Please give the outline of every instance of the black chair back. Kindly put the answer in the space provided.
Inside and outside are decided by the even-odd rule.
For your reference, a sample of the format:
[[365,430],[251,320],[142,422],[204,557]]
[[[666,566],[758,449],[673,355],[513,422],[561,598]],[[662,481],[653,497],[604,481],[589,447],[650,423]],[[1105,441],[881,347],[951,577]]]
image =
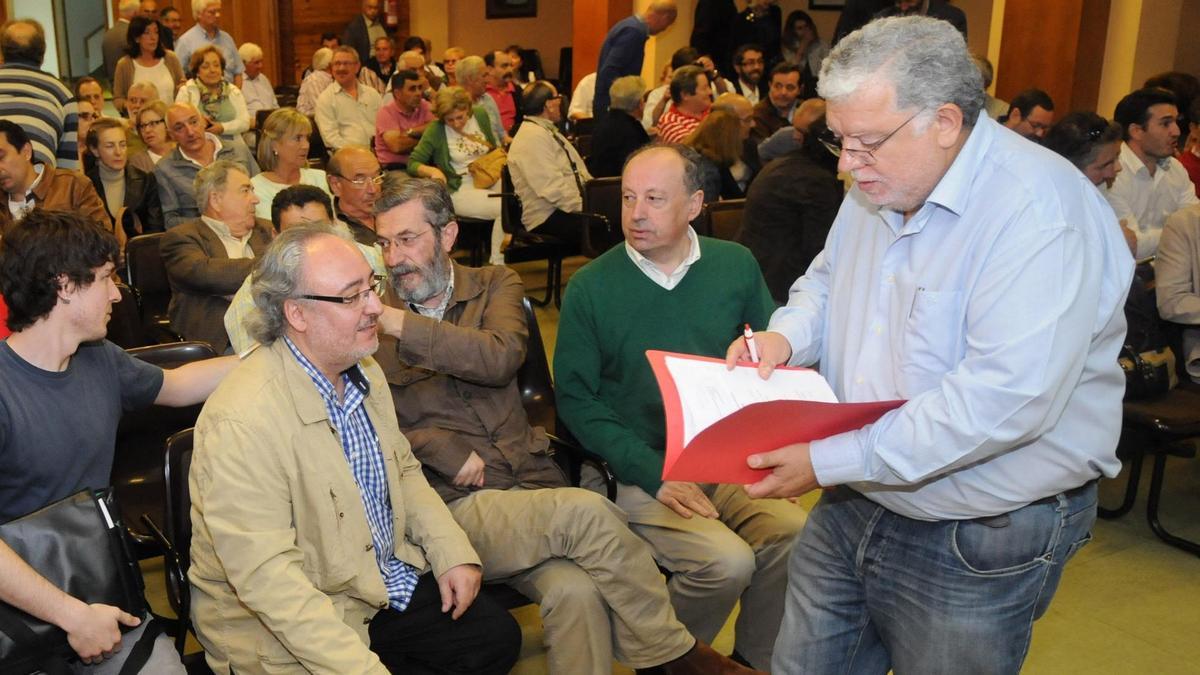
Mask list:
[[[197,405],[179,408],[155,405],[123,414],[118,426],[111,480],[125,523],[141,557],[152,557],[158,553],[153,547],[152,533],[143,525],[142,515],[146,513],[156,524],[164,523],[162,448],[167,439],[176,432],[194,425],[202,406]],[[210,345],[202,342],[187,342],[144,347],[128,350],[131,355],[163,368],[170,369],[190,362],[218,356]]]
[[328,151],[327,147],[322,137],[318,126],[314,117],[309,116],[309,120],[312,128],[312,132],[310,136],[310,148],[308,154],[309,160],[316,160],[322,164],[327,159]]
[[135,236],[127,241],[126,248],[126,276],[131,287],[136,291],[140,304],[144,325],[151,326],[167,320],[167,309],[170,301],[171,291],[165,267],[159,250],[163,232]]
[[624,240],[621,225],[621,180],[620,176],[610,177],[594,178],[585,183],[584,206],[585,212],[601,215],[607,220],[607,227],[608,237],[606,241],[593,243],[599,254]]
[[116,283],[121,296],[121,300],[112,306],[112,312],[107,327],[106,338],[124,349],[141,347],[150,343],[146,335],[135,295],[131,288],[123,283]]
[[528,329],[528,340],[526,357],[517,373],[517,380],[523,404],[531,426],[540,426],[552,435],[556,428],[556,406],[552,380],[546,352],[537,318],[529,298],[523,298],[523,306]]
[[163,461],[163,480],[165,500],[165,532],[167,541],[165,585],[168,599],[179,620],[178,631],[176,635],[176,648],[182,655],[187,633],[190,626],[190,590],[186,574],[190,565],[190,543],[192,532],[190,513],[190,498],[189,475],[193,446],[193,428],[188,428],[174,434],[166,440]]

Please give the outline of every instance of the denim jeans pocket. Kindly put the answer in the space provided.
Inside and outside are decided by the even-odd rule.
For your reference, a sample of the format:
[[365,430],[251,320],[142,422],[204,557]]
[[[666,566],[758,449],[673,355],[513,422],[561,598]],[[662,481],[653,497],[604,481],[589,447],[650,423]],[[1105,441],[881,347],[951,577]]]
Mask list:
[[967,572],[974,575],[993,576],[1015,575],[1051,562],[1053,551],[1061,532],[1062,518],[1052,505],[1036,505],[1017,510],[1000,518],[957,521],[953,526],[950,541],[954,555]]

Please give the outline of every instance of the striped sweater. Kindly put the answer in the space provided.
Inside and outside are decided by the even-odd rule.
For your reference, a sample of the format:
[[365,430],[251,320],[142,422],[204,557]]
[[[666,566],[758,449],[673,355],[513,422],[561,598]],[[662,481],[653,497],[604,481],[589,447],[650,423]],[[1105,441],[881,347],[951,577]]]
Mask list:
[[79,170],[77,136],[77,106],[72,93],[59,79],[29,64],[13,63],[0,65],[0,108],[5,118],[18,124],[27,132],[33,147],[34,161],[64,169]]

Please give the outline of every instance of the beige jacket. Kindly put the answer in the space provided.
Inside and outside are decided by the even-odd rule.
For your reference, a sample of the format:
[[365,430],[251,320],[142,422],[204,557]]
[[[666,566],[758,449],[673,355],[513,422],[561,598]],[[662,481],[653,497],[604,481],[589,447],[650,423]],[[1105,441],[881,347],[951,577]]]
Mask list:
[[1159,243],[1155,268],[1157,304],[1160,316],[1165,320],[1194,326],[1183,330],[1183,354],[1177,356],[1185,360],[1187,371],[1194,381],[1200,381],[1200,328],[1195,327],[1200,321],[1200,205],[1193,205],[1179,210],[1167,218]]
[[[197,423],[190,480],[193,532],[189,578],[192,589],[192,618],[211,667],[218,673],[273,673],[384,674],[388,672],[369,648],[368,625],[377,610],[387,606],[387,594],[372,549],[372,540],[360,494],[317,389],[282,340],[253,351],[208,399]],[[394,517],[397,559],[439,576],[456,565],[481,563],[466,537],[436,493],[429,486],[396,423],[391,395],[379,366],[370,357],[361,363],[371,387],[365,404],[383,450]]]

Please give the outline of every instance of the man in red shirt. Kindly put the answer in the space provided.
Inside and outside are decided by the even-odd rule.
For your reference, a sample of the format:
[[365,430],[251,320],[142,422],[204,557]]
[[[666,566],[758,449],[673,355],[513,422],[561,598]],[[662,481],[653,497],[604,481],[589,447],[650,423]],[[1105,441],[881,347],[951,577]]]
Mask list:
[[491,69],[492,75],[487,85],[486,91],[495,101],[500,112],[501,122],[506,132],[512,134],[516,124],[520,121],[518,100],[519,94],[517,89],[513,82],[513,66],[510,55],[503,51],[494,51],[484,56],[485,64]]
[[697,66],[685,66],[674,71],[669,88],[672,104],[658,121],[659,141],[673,143],[679,143],[690,134],[708,114],[711,106],[711,86],[703,70]]

